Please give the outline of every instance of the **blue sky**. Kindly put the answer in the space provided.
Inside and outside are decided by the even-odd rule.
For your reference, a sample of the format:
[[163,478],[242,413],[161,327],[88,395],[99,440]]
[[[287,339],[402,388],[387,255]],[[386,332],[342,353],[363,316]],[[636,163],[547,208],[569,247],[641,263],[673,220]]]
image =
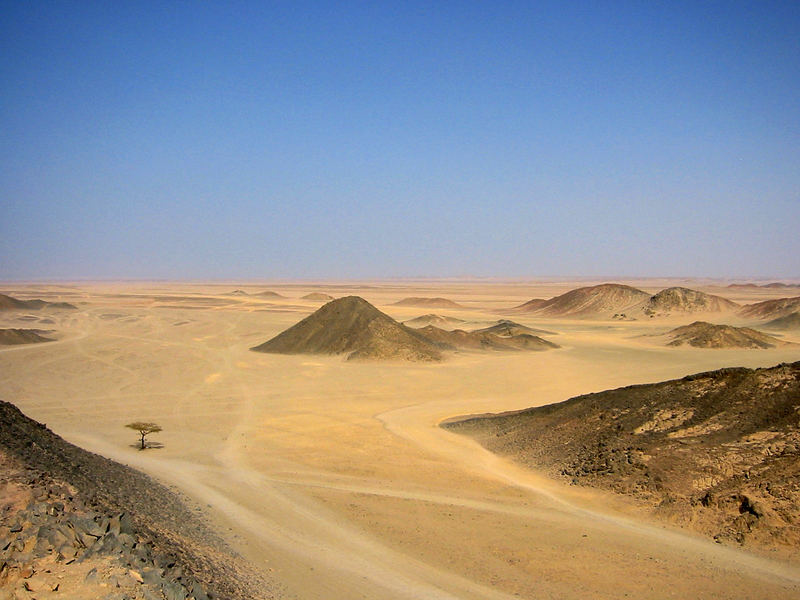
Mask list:
[[418,276],[649,276],[800,277],[800,2],[498,2],[379,3],[3,2],[0,43],[0,279],[77,278],[364,278]]

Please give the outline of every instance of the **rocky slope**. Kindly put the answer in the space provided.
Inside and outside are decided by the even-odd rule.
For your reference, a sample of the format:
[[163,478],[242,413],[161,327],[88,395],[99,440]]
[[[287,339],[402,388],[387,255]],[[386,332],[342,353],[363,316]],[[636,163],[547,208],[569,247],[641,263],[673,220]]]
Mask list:
[[314,292],[302,296],[302,299],[307,300],[318,302],[328,302],[334,300],[334,297],[330,295],[325,293]]
[[430,325],[418,330],[424,336],[444,349],[461,350],[479,350],[512,351],[526,350],[533,351],[543,351],[558,348],[558,346],[537,336],[526,333],[518,333],[502,336],[494,333],[477,331],[471,332],[457,329],[452,331],[441,329]]
[[578,288],[547,300],[535,299],[515,308],[515,310],[550,317],[563,317],[586,318],[609,317],[614,314],[624,313],[631,310],[649,299],[650,295],[643,291],[626,285],[607,283],[602,285]]
[[43,336],[44,331],[35,329],[15,329],[0,329],[0,345],[16,345],[34,343],[40,343],[52,341],[54,339]]
[[794,312],[800,311],[800,296],[797,297],[783,298],[765,301],[747,305],[742,308],[739,312],[742,317],[757,319],[773,319],[786,316]]
[[520,334],[545,335],[556,335],[553,331],[531,328],[507,319],[500,319],[493,325],[473,331],[476,333],[492,333],[501,336],[512,336]]
[[441,328],[448,328],[457,326],[465,322],[464,320],[452,317],[445,316],[429,313],[404,322],[404,324],[410,327],[419,328],[431,325]]
[[700,348],[743,348],[764,349],[787,345],[788,343],[777,338],[753,329],[726,325],[717,325],[706,322],[698,321],[688,325],[676,328],[666,333],[664,337],[668,339],[667,346],[680,346],[685,344]]
[[346,354],[348,359],[396,359],[416,361],[437,361],[442,359],[441,350],[417,331],[401,324],[379,310],[360,297],[349,296],[328,303],[306,318],[268,341],[251,349],[258,352],[289,354]]
[[764,324],[763,327],[768,329],[788,331],[793,331],[800,330],[800,312],[793,312],[789,314],[770,321]]
[[660,291],[649,299],[643,309],[644,314],[655,315],[675,313],[701,313],[733,311],[741,307],[740,305],[722,297],[683,287],[671,287]]
[[427,308],[464,308],[464,307],[449,299],[438,297],[431,298],[423,297],[408,297],[394,303],[394,305],[399,306],[424,307]]
[[634,386],[573,398],[561,403],[493,416],[477,417],[441,424],[447,429],[471,436],[489,449],[574,484],[596,486],[625,494],[653,508],[657,514],[707,534],[720,541],[744,543],[793,553],[800,544],[800,362],[763,369],[730,368],[660,383]]
[[169,490],[142,473],[73,446],[23,414],[11,404],[0,401],[0,539],[4,540],[0,555],[0,588],[11,590],[22,598],[40,597],[83,598],[170,600],[225,598],[233,600],[276,597],[268,583],[252,572],[222,541]]
[[76,309],[75,305],[65,302],[50,302],[39,299],[25,300],[20,300],[4,294],[0,294],[0,311],[7,310],[24,310],[61,309]]

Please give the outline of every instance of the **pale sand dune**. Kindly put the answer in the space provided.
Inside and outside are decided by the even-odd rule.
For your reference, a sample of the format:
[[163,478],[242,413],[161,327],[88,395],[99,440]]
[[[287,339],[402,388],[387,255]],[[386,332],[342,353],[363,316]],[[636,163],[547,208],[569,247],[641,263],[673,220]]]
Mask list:
[[[566,487],[501,460],[470,440],[436,427],[443,418],[464,414],[517,409],[623,385],[658,381],[725,366],[767,366],[800,358],[797,348],[705,351],[654,347],[636,336],[663,330],[664,322],[613,323],[547,319],[546,328],[558,331],[559,349],[544,353],[470,354],[441,364],[347,363],[341,357],[265,355],[247,350],[294,324],[312,309],[262,313],[247,305],[151,309],[152,301],[132,294],[220,296],[239,284],[221,285],[190,284],[81,285],[82,309],[54,315],[61,341],[0,352],[0,386],[4,398],[75,443],[141,469],[178,488],[212,518],[241,553],[287,586],[288,594],[303,598],[637,598],[696,597],[741,598],[796,598],[800,593],[800,562],[781,562],[782,554],[759,556],[644,520],[641,511],[617,496]],[[408,296],[458,297],[471,310],[447,312],[454,318],[496,320],[493,310],[535,297],[549,297],[585,284],[399,284],[326,286],[332,295],[358,294],[385,307],[394,319],[410,318],[420,311],[388,305]],[[156,437],[165,447],[142,453],[130,447],[136,441],[122,425],[136,419],[157,421],[165,430]],[[624,282],[649,292],[671,283]],[[540,328],[546,322],[515,316],[521,324]],[[313,287],[279,288],[295,295]],[[0,327],[13,327],[6,317],[0,317]],[[124,316],[103,320],[109,312]]]

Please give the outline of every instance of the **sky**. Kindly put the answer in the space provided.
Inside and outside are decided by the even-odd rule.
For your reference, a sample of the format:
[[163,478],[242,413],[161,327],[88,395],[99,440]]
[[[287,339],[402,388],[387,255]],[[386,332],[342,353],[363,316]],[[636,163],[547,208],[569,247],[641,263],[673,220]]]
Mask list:
[[0,279],[353,279],[417,277],[800,277],[800,2],[466,2],[23,2],[0,0]]

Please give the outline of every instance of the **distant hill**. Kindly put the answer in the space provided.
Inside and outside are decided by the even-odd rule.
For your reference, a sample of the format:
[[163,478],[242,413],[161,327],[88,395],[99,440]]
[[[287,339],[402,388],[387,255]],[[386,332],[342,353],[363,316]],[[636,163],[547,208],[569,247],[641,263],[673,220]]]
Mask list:
[[40,299],[26,300],[20,300],[4,294],[0,294],[0,311],[7,310],[18,310],[22,309],[29,310],[54,309],[78,309],[74,305],[64,302],[48,302]]
[[430,298],[422,297],[407,297],[393,304],[397,306],[407,306],[433,308],[464,308],[464,307],[448,299],[439,297]]
[[536,310],[540,308],[544,305],[548,303],[548,299],[535,298],[526,302],[521,305],[514,307],[513,310],[521,312],[531,312]]
[[532,351],[544,351],[560,347],[535,335],[520,333],[503,337],[494,333],[482,332],[469,332],[457,329],[452,332],[429,325],[417,330],[429,340],[446,349],[480,350],[511,351],[527,350]]
[[529,312],[539,315],[554,317],[575,317],[579,318],[600,317],[609,317],[613,314],[629,311],[649,299],[650,295],[643,291],[626,285],[607,283],[594,286],[578,288],[544,301],[536,299],[517,307],[516,311]]
[[738,309],[740,305],[724,298],[696,290],[680,287],[672,287],[660,291],[649,299],[643,310],[647,314],[710,312],[717,312],[732,311]]
[[324,293],[315,292],[304,295],[301,299],[318,302],[328,302],[336,299],[332,296]]
[[490,326],[472,331],[475,333],[490,333],[502,336],[512,336],[522,334],[545,335],[555,335],[555,332],[539,329],[534,329],[507,319],[502,319]]
[[276,292],[267,290],[256,294],[258,296],[264,297],[281,298],[286,297]]
[[666,333],[665,337],[672,340],[666,345],[677,346],[688,344],[693,347],[704,348],[757,348],[764,349],[787,345],[787,343],[774,337],[750,328],[733,327],[728,325],[717,325],[706,322],[698,321],[691,324],[674,329]]
[[453,326],[457,326],[465,322],[463,319],[461,319],[429,313],[404,322],[405,325],[416,328],[423,327],[429,325],[433,325],[440,328],[445,328]]
[[780,317],[786,316],[794,312],[800,311],[800,296],[795,297],[774,299],[746,305],[738,313],[744,317],[758,319],[774,319]]
[[0,329],[0,345],[17,345],[33,343],[40,343],[54,341],[52,338],[48,338],[41,335],[42,331],[31,329]]
[[797,287],[800,287],[800,285],[796,284],[789,284],[781,282],[775,282],[767,284],[759,285],[751,283],[741,284],[731,284],[727,287],[735,289],[756,289],[760,288],[777,289]]
[[800,362],[763,369],[730,368],[659,383],[633,386],[576,397],[560,403],[516,412],[444,422],[441,427],[473,437],[491,451],[575,484],[600,487],[626,495],[650,506],[655,513],[703,532],[717,540],[797,549],[800,544],[800,439],[797,408],[800,397]]
[[236,290],[230,292],[226,295],[235,296],[248,296],[249,294],[245,291],[240,289],[236,289]]
[[442,359],[440,349],[416,331],[399,323],[360,297],[350,296],[329,302],[312,314],[275,337],[262,344],[251,349],[258,352],[289,354],[346,354],[348,359],[401,359],[415,361],[437,361]]
[[742,284],[735,284],[735,283],[727,286],[728,288],[735,289],[757,289],[760,287],[757,285],[752,283]]
[[785,316],[777,318],[762,325],[762,327],[770,329],[790,331],[793,330],[800,330],[800,312],[794,312]]

